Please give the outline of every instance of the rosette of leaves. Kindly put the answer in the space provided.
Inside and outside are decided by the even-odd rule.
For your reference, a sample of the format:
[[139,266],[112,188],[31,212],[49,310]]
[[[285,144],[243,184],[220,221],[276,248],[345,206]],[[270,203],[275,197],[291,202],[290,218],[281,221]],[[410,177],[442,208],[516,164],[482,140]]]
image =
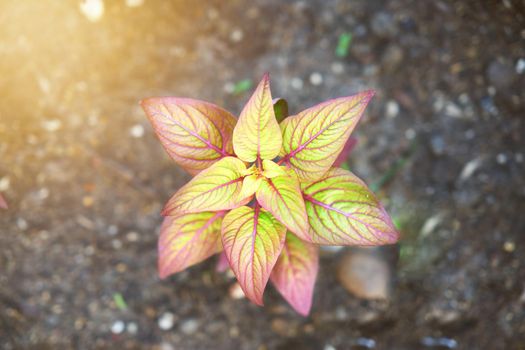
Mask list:
[[287,104],[283,99],[272,100],[269,77],[266,73],[237,119],[229,112],[213,104],[193,99],[172,97],[150,98],[140,102],[169,156],[195,177],[170,198],[163,211],[164,218],[159,239],[159,276],[164,278],[202,261],[215,254],[223,252],[246,297],[256,304],[263,305],[263,293],[269,280],[296,311],[303,315],[309,314],[318,266],[318,245],[349,245],[372,246],[395,243],[399,236],[390,218],[376,197],[361,180],[351,172],[337,167],[336,160],[345,149],[345,144],[375,92],[367,91],[352,96],[338,98],[319,104],[287,118]]

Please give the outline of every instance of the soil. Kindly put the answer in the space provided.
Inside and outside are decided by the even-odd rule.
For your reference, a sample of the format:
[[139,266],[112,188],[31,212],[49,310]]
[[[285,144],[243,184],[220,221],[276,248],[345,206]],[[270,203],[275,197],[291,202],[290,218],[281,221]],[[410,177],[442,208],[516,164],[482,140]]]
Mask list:
[[[0,188],[10,207],[0,213],[0,349],[293,349],[525,349],[525,1],[376,1],[160,1],[106,1],[102,17],[87,19],[76,1],[2,1],[0,5]],[[156,273],[156,244],[163,203],[190,178],[167,157],[137,103],[141,98],[163,95],[184,96],[211,101],[238,113],[250,94],[235,83],[247,79],[257,82],[265,71],[271,73],[273,95],[287,98],[292,114],[321,101],[371,88],[378,91],[355,134],[359,144],[347,160],[350,168],[374,187],[403,233],[400,245],[382,250],[392,260],[393,289],[387,300],[367,301],[353,296],[337,281],[337,267],[348,250],[324,251],[311,314],[306,319],[293,312],[271,286],[267,290],[264,309],[230,296],[231,274],[214,272],[215,258],[161,282]],[[348,52],[336,55],[339,36],[349,32],[352,37]]]

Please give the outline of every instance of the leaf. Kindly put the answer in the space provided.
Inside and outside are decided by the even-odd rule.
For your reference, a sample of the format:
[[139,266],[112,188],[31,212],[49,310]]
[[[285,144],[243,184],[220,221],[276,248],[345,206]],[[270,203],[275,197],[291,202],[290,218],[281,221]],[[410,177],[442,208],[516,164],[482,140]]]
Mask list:
[[278,155],[281,148],[282,140],[279,126],[275,118],[269,82],[269,75],[265,74],[255,91],[241,113],[233,132],[233,145],[236,155],[241,159],[247,162],[253,162],[259,159],[273,159]]
[[336,56],[341,58],[347,56],[352,39],[352,34],[350,33],[344,33],[339,36],[338,44],[337,47],[335,51]]
[[375,196],[360,179],[347,170],[332,168],[323,178],[307,185],[303,189],[303,195],[310,224],[309,237],[300,237],[313,243],[325,245],[352,245],[371,246],[395,243],[399,239],[399,235],[394,226],[391,219]]
[[222,220],[226,212],[204,212],[187,214],[183,214],[179,216],[165,218],[162,226],[158,245],[159,255],[158,269],[160,278],[165,278],[170,275],[183,270],[208,258],[222,249],[220,237],[220,233]]
[[231,268],[236,276],[246,296],[254,303],[263,306],[262,297],[272,269],[278,258],[284,244],[286,229],[268,212],[256,205],[255,209],[245,206],[232,210],[225,216],[222,226],[222,243]]
[[276,119],[279,123],[287,117],[288,117],[288,105],[287,101],[283,98],[274,98],[272,102]]
[[318,269],[318,247],[303,241],[294,235],[288,232],[286,236],[285,244],[271,275],[271,280],[279,292],[296,311],[304,316],[308,315],[311,307],[314,287]]
[[239,197],[246,168],[244,163],[239,159],[232,157],[226,157],[214,164],[209,168],[196,175],[193,179],[184,186],[169,200],[164,209],[162,214],[165,216],[174,216],[183,213],[189,213],[205,211],[215,211],[231,209],[242,205],[246,203],[239,203]]
[[149,98],[140,102],[154,128],[158,137],[165,149],[175,162],[194,175],[207,168],[220,159],[224,157],[233,155],[232,133],[237,119],[229,112],[213,104],[193,99],[169,97],[162,97],[158,98]]
[[4,198],[3,198],[1,194],[0,195],[0,208],[2,209],[6,209],[6,210],[8,209],[8,205]]
[[353,96],[339,98],[325,102],[310,108],[294,116],[286,118],[281,124],[283,136],[283,147],[280,154],[282,158],[280,162],[289,165],[294,169],[301,180],[313,181],[319,178],[328,171],[343,148],[344,144],[355,127],[370,99],[374,96],[374,91],[366,91]]
[[249,90],[252,86],[252,80],[250,79],[244,79],[242,80],[237,82],[234,86],[232,93],[234,95],[238,95]]
[[288,174],[285,167],[277,165],[276,163],[270,160],[263,160],[262,164],[263,166],[263,171],[262,173],[264,177],[268,178],[272,178],[278,176],[284,176],[288,175]]
[[263,208],[267,210],[290,230],[300,236],[305,236],[308,232],[308,221],[304,201],[302,197],[298,180],[294,176],[286,175],[263,180],[256,193],[256,198],[258,202]]
[[240,196],[239,194],[239,198],[245,199],[250,198],[252,197],[259,187],[262,180],[262,179],[259,175],[253,174],[245,177],[243,181],[242,190]]
[[228,260],[226,255],[223,250],[223,252],[220,253],[216,264],[216,271],[221,273],[226,271],[230,268]]
[[339,167],[344,163],[348,160],[347,159],[355,146],[357,145],[357,138],[350,136],[343,147],[342,151],[340,153],[334,162],[333,167]]

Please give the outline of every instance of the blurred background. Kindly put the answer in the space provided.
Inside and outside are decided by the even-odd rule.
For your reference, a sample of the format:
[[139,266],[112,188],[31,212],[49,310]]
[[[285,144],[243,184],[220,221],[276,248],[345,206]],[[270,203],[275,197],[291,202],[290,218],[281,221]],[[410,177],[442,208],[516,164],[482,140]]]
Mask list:
[[[525,349],[525,1],[331,0],[291,1],[32,0],[0,0],[0,190],[10,207],[0,211],[0,349],[159,349]],[[243,300],[230,274],[215,272],[215,258],[161,282],[156,273],[156,245],[162,205],[189,177],[167,157],[137,103],[141,98],[164,95],[184,96],[212,101],[238,114],[263,72],[271,72],[273,96],[287,97],[292,114],[329,98],[348,95],[372,87],[377,93],[354,134],[359,142],[346,164],[379,194],[403,234],[399,246],[376,249],[332,249],[323,251],[311,315],[304,319],[292,311],[270,285],[262,309]]]

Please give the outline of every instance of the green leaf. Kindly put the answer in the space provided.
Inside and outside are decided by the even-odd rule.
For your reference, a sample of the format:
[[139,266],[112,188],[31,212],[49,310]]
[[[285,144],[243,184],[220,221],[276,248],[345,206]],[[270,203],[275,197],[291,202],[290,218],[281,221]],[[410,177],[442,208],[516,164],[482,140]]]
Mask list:
[[322,178],[303,187],[303,191],[310,227],[308,236],[302,238],[313,243],[325,245],[352,245],[371,246],[396,243],[399,238],[399,234],[396,230],[388,214],[375,196],[360,179],[350,172],[342,169],[333,168]]
[[184,214],[174,217],[166,217],[162,226],[158,245],[159,255],[158,265],[160,278],[165,278],[170,275],[183,270],[206,259],[212,255],[222,250],[220,235],[222,219],[226,212],[201,212],[199,213]]
[[251,79],[244,79],[239,81],[234,85],[234,87],[232,93],[234,95],[238,95],[251,89],[253,84]]
[[222,226],[222,243],[231,268],[236,276],[247,298],[256,304],[263,305],[263,294],[271,272],[278,258],[284,244],[286,229],[269,213],[256,205],[255,209],[245,206],[232,210],[225,216]]
[[233,157],[226,157],[214,164],[209,168],[196,175],[192,180],[180,189],[167,203],[163,211],[163,215],[168,216],[174,216],[183,213],[190,213],[206,211],[217,211],[231,209],[245,204],[240,202],[240,195],[246,167],[242,161]]
[[190,173],[194,175],[207,168],[220,159],[224,157],[233,155],[232,133],[237,119],[225,110],[211,103],[187,98],[163,97],[159,98],[149,98],[140,102],[154,128],[157,135],[162,144],[172,159]]
[[281,124],[283,136],[283,146],[280,154],[282,158],[279,162],[289,165],[297,174],[301,181],[312,181],[317,179],[327,172],[343,149],[344,144],[357,124],[368,103],[374,94],[374,91],[366,91],[353,96],[339,98],[325,102],[310,108],[294,116],[286,118]]
[[282,98],[276,98],[274,99],[273,100],[273,106],[276,119],[279,123],[283,121],[287,116],[288,118],[288,104],[286,100]]
[[121,293],[114,293],[113,296],[113,300],[118,309],[124,311],[122,310],[126,310],[128,306],[127,305],[124,298]]
[[285,245],[273,270],[272,269],[271,280],[279,292],[296,311],[304,316],[308,315],[311,307],[314,287],[318,269],[318,247],[300,239],[288,232],[286,236]]
[[302,237],[308,234],[308,221],[306,213],[305,204],[300,189],[299,183],[296,176],[286,175],[284,176],[279,176],[269,179],[263,179],[256,193],[256,198],[258,202],[263,208],[267,210],[282,223],[292,232]]
[[282,142],[281,133],[274,113],[270,88],[269,75],[265,74],[252,96],[242,111],[233,132],[233,141],[235,153],[242,160],[248,162],[253,162],[259,159],[272,159],[276,157],[280,151]]
[[352,39],[352,34],[350,33],[344,33],[339,36],[338,44],[335,52],[336,56],[342,58],[347,56]]

